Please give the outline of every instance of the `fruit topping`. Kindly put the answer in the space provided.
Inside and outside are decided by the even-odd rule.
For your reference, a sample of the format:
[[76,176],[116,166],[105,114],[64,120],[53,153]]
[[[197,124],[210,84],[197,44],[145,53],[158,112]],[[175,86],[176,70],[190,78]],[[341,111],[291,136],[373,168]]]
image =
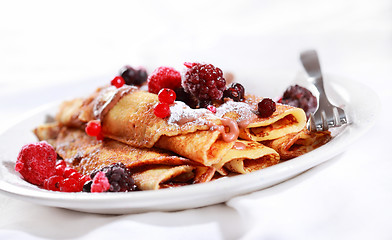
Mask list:
[[79,186],[78,180],[73,178],[66,178],[60,182],[60,191],[63,192],[78,192],[80,191]]
[[174,103],[174,102],[176,98],[176,94],[174,90],[168,88],[164,88],[160,90],[158,94],[158,98],[161,103],[165,103],[170,104]]
[[124,78],[120,76],[116,76],[111,82],[111,85],[116,86],[114,87],[118,88],[122,87],[125,83],[124,79],[122,79]]
[[58,175],[54,175],[49,178],[45,179],[44,184],[44,188],[48,190],[56,191],[60,191],[60,186],[61,182],[65,179],[63,177]]
[[91,187],[91,192],[105,192],[109,190],[110,186],[110,184],[107,177],[106,176],[104,172],[97,172],[94,177],[93,180]]
[[207,108],[208,110],[215,114],[216,112],[216,107],[212,105],[208,105]]
[[264,98],[263,100],[258,103],[258,111],[260,116],[264,118],[270,117],[276,110],[276,105],[274,101],[272,99],[268,98]]
[[154,72],[149,76],[147,81],[148,83],[148,91],[152,93],[158,94],[159,91],[163,88],[175,89],[181,87],[181,75],[178,71],[171,67],[167,67],[163,66],[154,70]]
[[101,124],[99,120],[92,120],[88,122],[85,128],[85,133],[86,131],[87,135],[97,137],[97,140],[102,140],[103,138],[102,134],[101,133]]
[[317,106],[317,98],[307,89],[298,85],[294,85],[287,88],[283,95],[283,96],[279,102],[283,104],[285,104],[296,107],[302,108],[305,112],[308,117],[316,110]]
[[223,77],[223,73],[221,69],[213,66],[212,64],[190,63],[185,63],[185,66],[189,68],[185,74],[185,78],[183,82],[183,86],[186,92],[191,94],[196,97],[200,101],[207,101],[220,100],[223,96],[223,92],[226,87],[226,82]]
[[124,80],[126,85],[133,85],[140,86],[144,84],[147,80],[148,75],[147,72],[144,68],[140,68],[136,69],[132,67],[127,65],[128,66],[124,66],[120,71],[120,74]]
[[181,88],[177,88],[174,90],[176,94],[176,99],[177,101],[181,101],[188,105],[190,107],[194,109],[198,106],[198,101],[194,96],[189,94],[190,93],[186,93],[183,87],[179,87]]
[[160,118],[164,118],[170,116],[170,108],[169,104],[165,103],[162,103],[160,102],[155,106],[154,111],[155,116],[159,117]]
[[41,142],[29,144],[23,146],[17,158],[15,170],[20,173],[25,180],[29,182],[38,186],[43,186],[45,179],[49,178],[54,175],[55,175],[56,171],[55,167],[56,163],[57,155],[53,147],[46,142],[42,140]]
[[243,86],[241,84],[237,83],[233,83],[224,91],[223,96],[226,98],[230,98],[237,102],[242,101],[244,100],[245,90]]
[[[109,166],[103,168],[97,172],[94,172],[90,175],[95,179],[98,173],[104,173],[106,178],[107,178],[110,185],[110,186],[107,191],[112,192],[122,192],[135,191],[137,188],[131,174],[130,170],[122,163],[116,163]],[[91,187],[93,187],[95,183],[93,183]]]

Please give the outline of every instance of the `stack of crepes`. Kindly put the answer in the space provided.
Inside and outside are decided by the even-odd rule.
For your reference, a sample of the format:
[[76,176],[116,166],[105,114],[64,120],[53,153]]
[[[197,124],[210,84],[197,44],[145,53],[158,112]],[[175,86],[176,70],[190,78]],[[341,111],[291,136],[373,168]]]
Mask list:
[[[192,109],[180,100],[170,105],[171,116],[163,119],[155,116],[154,108],[158,103],[158,96],[133,86],[125,86],[118,88],[108,86],[97,89],[91,96],[64,102],[60,107],[55,122],[45,124],[36,128],[35,133],[40,140],[46,140],[54,146],[59,156],[69,164],[83,174],[89,174],[111,164],[120,162],[130,169],[136,184],[140,190],[148,190],[206,182],[221,176],[232,174],[242,174],[265,168],[305,153],[327,142],[330,138],[329,132],[311,133],[306,130],[306,117],[303,109],[277,104],[274,114],[266,119],[257,115],[257,103],[262,99],[248,94],[243,102],[227,101],[216,108],[216,114],[204,108]],[[83,129],[90,120],[99,120],[101,124],[101,132],[104,138],[101,142],[87,135]]]

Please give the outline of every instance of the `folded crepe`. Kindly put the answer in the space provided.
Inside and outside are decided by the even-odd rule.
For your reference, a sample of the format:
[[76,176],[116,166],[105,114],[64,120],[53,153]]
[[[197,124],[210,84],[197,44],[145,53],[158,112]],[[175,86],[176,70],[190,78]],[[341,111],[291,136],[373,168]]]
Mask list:
[[98,170],[115,163],[122,163],[131,170],[136,184],[140,190],[153,190],[172,186],[185,185],[210,181],[215,173],[215,168],[204,166],[199,163],[177,156],[170,152],[154,148],[137,148],[109,139],[98,141],[93,137],[88,136],[83,130],[77,128],[57,127],[55,123],[38,127],[35,131],[37,137],[41,140],[50,140],[53,144],[58,155],[64,159],[67,163],[78,171],[83,174],[90,174],[94,171]]
[[288,134],[280,138],[273,140],[262,142],[267,146],[274,149],[279,153],[281,160],[288,160],[297,157],[313,150],[323,145],[328,142],[331,138],[331,133],[328,131],[312,132],[304,128],[301,132]]
[[230,172],[239,173],[243,174],[262,169],[279,163],[280,157],[278,153],[273,149],[265,146],[260,143],[251,141],[241,140],[237,140],[233,147],[223,157],[219,163],[213,165],[221,175],[226,175]]
[[217,109],[217,115],[223,117],[227,117],[236,121],[239,127],[239,137],[242,139],[261,142],[262,141],[276,139],[292,133],[296,133],[302,130],[306,125],[306,114],[302,109],[277,103],[276,106],[276,111],[269,117],[265,118],[261,117],[257,114],[258,110],[258,103],[263,99],[252,95],[247,95],[244,102],[227,102]]
[[158,96],[131,86],[125,86],[118,89],[114,87],[105,87],[99,89],[87,99],[76,99],[62,103],[56,119],[60,124],[66,126],[83,128],[88,121],[97,119],[101,121],[103,136],[116,140],[134,147],[145,148],[157,147],[172,151],[180,155],[208,166],[217,163],[233,146],[238,136],[238,127],[232,119],[217,117],[206,109],[192,109],[182,102],[177,101],[170,106],[171,113],[170,117],[163,119],[155,116],[154,109],[158,102]]

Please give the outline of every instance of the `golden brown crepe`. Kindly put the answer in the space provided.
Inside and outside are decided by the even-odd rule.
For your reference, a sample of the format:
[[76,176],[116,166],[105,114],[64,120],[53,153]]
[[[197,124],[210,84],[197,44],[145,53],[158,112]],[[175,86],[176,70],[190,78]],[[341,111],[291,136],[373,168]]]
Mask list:
[[232,119],[222,119],[216,116],[206,109],[192,109],[181,102],[176,102],[170,106],[171,114],[169,118],[165,119],[156,117],[154,113],[154,108],[158,102],[157,95],[128,86],[120,88],[110,87],[99,89],[88,98],[82,101],[77,99],[63,103],[58,113],[56,118],[59,123],[66,126],[78,126],[81,128],[89,121],[95,119],[101,119],[102,131],[104,136],[127,144],[134,147],[144,148],[145,147],[150,148],[154,146],[172,151],[180,155],[208,166],[218,162],[227,151],[233,146],[238,135],[238,128]]
[[277,164],[280,159],[279,154],[273,149],[265,146],[260,143],[251,141],[241,140],[237,140],[235,144],[223,157],[221,161],[217,164],[213,165],[221,174],[225,175],[229,172],[242,173],[240,174],[248,173],[253,171],[258,170]]
[[328,131],[315,132],[311,132],[305,128],[301,132],[288,134],[280,138],[274,140],[268,141],[263,142],[265,145],[274,149],[279,153],[281,160],[286,160],[294,158],[304,154],[313,150],[323,145],[328,142],[331,138],[331,133]]
[[112,164],[121,162],[133,172],[136,185],[142,190],[147,190],[158,189],[173,184],[185,185],[210,181],[214,174],[215,168],[204,166],[199,163],[175,155],[166,151],[154,148],[137,148],[109,139],[98,141],[94,138],[89,136],[82,130],[75,128],[62,127],[53,141],[53,135],[48,134],[52,126],[41,126],[35,130],[41,141],[43,137],[50,137],[58,154],[62,158],[78,171],[83,174],[89,174],[104,167]]
[[217,109],[217,116],[228,117],[236,121],[237,121],[240,131],[238,136],[242,139],[261,142],[262,141],[276,139],[288,134],[299,132],[306,126],[306,117],[305,113],[302,109],[282,104],[276,104],[276,111],[271,116],[266,118],[260,117],[257,113],[258,109],[257,104],[263,99],[252,95],[247,95],[244,102],[227,102]]

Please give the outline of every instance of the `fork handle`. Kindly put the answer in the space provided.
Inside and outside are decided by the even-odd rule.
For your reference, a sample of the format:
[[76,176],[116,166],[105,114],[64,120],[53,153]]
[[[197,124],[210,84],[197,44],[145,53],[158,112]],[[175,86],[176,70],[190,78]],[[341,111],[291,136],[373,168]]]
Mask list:
[[309,50],[301,53],[300,58],[303,65],[310,78],[309,79],[315,86],[317,89],[319,93],[319,98],[326,98],[326,96],[324,86],[321,69],[318,56],[316,51],[314,50]]

